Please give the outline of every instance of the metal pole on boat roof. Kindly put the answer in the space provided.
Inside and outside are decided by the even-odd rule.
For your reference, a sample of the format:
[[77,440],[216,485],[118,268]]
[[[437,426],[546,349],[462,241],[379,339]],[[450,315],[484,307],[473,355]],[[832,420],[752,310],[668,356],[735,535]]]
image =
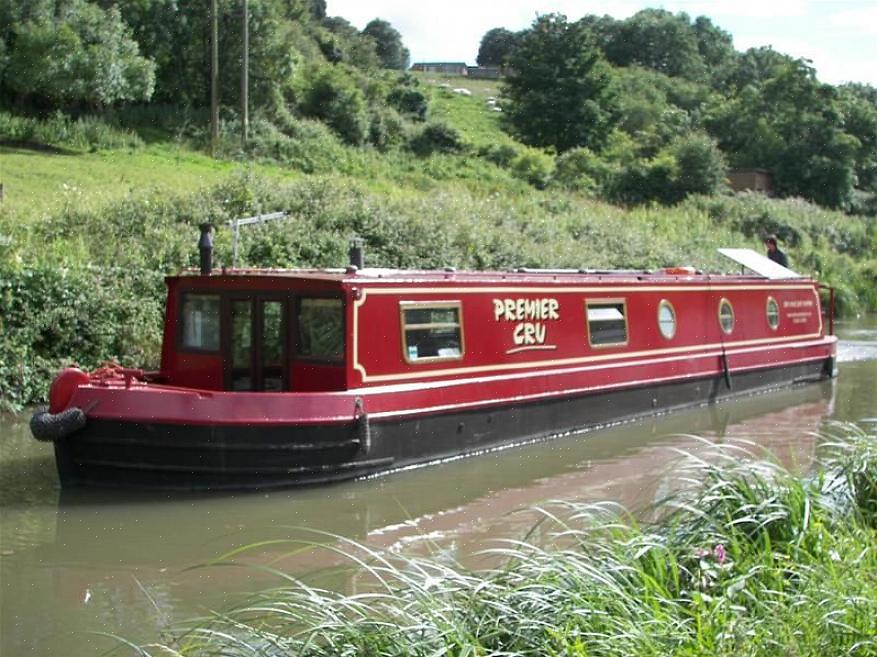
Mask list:
[[236,222],[232,222],[233,226],[233,259],[232,268],[236,268],[237,266],[238,249],[240,232],[239,229],[239,224]]

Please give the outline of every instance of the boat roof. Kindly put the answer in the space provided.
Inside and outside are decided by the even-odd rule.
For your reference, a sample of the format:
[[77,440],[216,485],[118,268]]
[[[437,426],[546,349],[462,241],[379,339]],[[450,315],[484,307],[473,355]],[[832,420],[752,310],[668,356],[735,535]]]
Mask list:
[[[216,280],[278,278],[293,278],[306,281],[334,282],[351,285],[436,283],[440,282],[470,284],[532,284],[543,285],[548,282],[555,284],[609,283],[655,281],[701,282],[718,279],[725,281],[771,281],[779,278],[800,279],[800,275],[793,272],[788,276],[767,276],[760,273],[750,274],[722,274],[703,272],[691,267],[672,267],[653,270],[542,269],[519,268],[502,271],[460,271],[450,268],[431,270],[381,268],[366,267],[360,270],[351,267],[345,268],[312,269],[242,268],[216,270],[209,278]],[[181,278],[204,278],[197,269],[184,271],[179,277],[169,277],[169,280]]]

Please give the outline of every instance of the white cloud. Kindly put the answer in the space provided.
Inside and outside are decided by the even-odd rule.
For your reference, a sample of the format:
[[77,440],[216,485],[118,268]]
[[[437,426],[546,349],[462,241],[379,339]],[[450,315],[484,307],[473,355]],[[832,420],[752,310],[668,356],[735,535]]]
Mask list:
[[[831,16],[829,20],[832,27],[842,30],[869,36],[872,37],[877,37],[877,5],[842,11]],[[877,55],[877,52],[871,52],[872,56]],[[871,46],[877,51],[877,46]]]
[[719,19],[727,17],[740,18],[760,18],[795,17],[807,15],[809,2],[805,0],[666,0],[658,5],[672,11],[684,11],[693,17],[703,15],[710,17],[716,22],[722,23]]

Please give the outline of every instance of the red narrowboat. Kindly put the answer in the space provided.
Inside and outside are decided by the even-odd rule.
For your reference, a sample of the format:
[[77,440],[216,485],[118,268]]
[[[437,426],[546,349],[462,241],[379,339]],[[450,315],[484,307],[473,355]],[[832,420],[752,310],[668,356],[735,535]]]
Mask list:
[[261,488],[347,479],[539,439],[737,395],[834,376],[836,339],[824,325],[818,284],[747,250],[723,250],[750,269],[748,275],[705,274],[686,267],[652,271],[572,271],[518,270],[506,272],[417,271],[349,267],[335,270],[212,270],[208,259],[201,270],[167,278],[167,305],[160,370],[151,373],[111,366],[88,374],[72,368],[61,373],[52,385],[49,410],[34,416],[34,435],[53,440],[62,485],[117,485],[190,489]]

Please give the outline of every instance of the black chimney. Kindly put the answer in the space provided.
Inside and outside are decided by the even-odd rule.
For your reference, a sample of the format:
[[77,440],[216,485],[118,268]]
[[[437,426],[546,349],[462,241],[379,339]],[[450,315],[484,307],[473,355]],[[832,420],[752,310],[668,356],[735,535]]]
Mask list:
[[363,247],[364,241],[360,238],[353,238],[350,243],[349,256],[349,264],[354,267],[360,270],[364,268],[364,256]]
[[203,223],[199,225],[201,233],[198,245],[200,256],[200,272],[202,276],[209,276],[212,271],[212,261],[213,243],[212,236],[213,224],[209,223]]

